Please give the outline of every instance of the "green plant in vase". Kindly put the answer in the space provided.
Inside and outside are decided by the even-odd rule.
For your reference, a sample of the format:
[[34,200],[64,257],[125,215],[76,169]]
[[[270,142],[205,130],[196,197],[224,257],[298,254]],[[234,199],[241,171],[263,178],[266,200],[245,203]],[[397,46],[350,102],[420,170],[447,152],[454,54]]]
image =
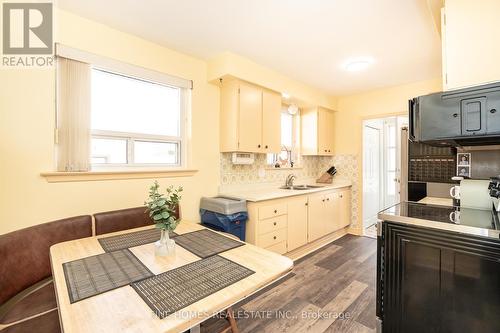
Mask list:
[[155,225],[155,227],[161,230],[161,239],[155,243],[155,249],[156,255],[163,256],[172,254],[175,248],[175,242],[169,238],[169,232],[175,230],[181,220],[177,218],[179,210],[179,204],[181,197],[182,187],[174,188],[172,185],[166,188],[166,193],[160,193],[160,185],[156,180],[153,185],[150,186],[148,199],[144,202],[148,209],[148,213]]

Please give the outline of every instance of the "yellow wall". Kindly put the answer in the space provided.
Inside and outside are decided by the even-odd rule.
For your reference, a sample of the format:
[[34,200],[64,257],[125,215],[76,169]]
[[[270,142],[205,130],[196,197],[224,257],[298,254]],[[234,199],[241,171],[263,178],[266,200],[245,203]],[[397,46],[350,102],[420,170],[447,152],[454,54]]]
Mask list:
[[[219,183],[219,88],[207,82],[221,75],[231,74],[277,91],[287,91],[294,97],[313,105],[321,105],[340,111],[335,114],[335,154],[361,154],[361,124],[363,118],[406,112],[408,98],[433,91],[441,90],[441,80],[426,81],[349,96],[338,99],[236,55],[226,54],[208,62],[177,52],[60,10],[56,10],[56,41],[72,47],[166,73],[194,80],[194,89],[192,95],[192,167],[200,170],[194,177],[159,180],[163,184],[184,185],[185,191],[182,206],[184,218],[197,221],[200,196],[216,195]],[[0,207],[0,234],[39,223],[66,217],[141,205],[147,194],[147,189],[152,180],[146,179],[61,183],[48,183],[39,173],[54,170],[54,154],[53,131],[55,124],[55,74],[53,69],[0,69],[0,76]],[[358,201],[361,208],[361,194]]]
[[[142,205],[151,179],[62,183],[48,183],[39,173],[54,170],[54,152],[53,135],[55,110],[54,105],[54,71],[47,69],[0,69],[0,157],[0,234],[50,220],[83,214]],[[198,221],[199,198],[203,195],[208,196],[217,194],[219,179],[219,117],[219,89],[207,82],[207,62],[168,49],[63,11],[56,10],[56,41],[69,46],[122,61],[189,79],[194,80],[194,89],[192,93],[192,151],[193,167],[200,170],[194,177],[159,180],[162,185],[180,184],[186,187],[181,209],[185,218]]]
[[[408,107],[408,101],[410,98],[442,90],[442,84],[441,79],[430,80],[381,89],[359,94],[340,97],[338,101],[338,110],[335,114],[334,150],[336,155],[345,154],[355,154],[358,158],[358,211],[358,226],[362,226],[362,123],[364,119],[384,117],[392,115],[407,113]],[[359,232],[359,230],[353,230],[353,232]]]
[[321,106],[335,110],[337,106],[337,98],[318,89],[297,81],[291,79],[275,71],[258,64],[238,55],[229,52],[225,52],[208,61],[208,81],[217,82],[219,78],[223,77],[227,75],[239,78],[266,88],[279,92],[286,92],[290,94],[293,99],[297,101],[300,106]]
[[[0,157],[0,234],[60,218],[142,205],[152,180],[146,179],[58,183],[49,183],[40,176],[41,172],[53,171],[55,150],[53,140],[53,132],[55,125],[55,69],[16,69],[0,69]],[[330,108],[336,108],[336,98],[233,54],[225,54],[209,62],[189,56],[55,8],[55,41],[71,47],[184,78],[193,80],[194,84],[192,95],[192,164],[188,167],[200,170],[194,177],[159,179],[163,186],[171,184],[184,186],[185,190],[182,205],[183,218],[195,221],[199,220],[198,210],[200,197],[216,195],[220,176],[219,165],[219,88],[207,81],[213,80],[215,75],[238,74],[243,79],[277,91],[288,91],[293,97],[314,105],[323,105]]]

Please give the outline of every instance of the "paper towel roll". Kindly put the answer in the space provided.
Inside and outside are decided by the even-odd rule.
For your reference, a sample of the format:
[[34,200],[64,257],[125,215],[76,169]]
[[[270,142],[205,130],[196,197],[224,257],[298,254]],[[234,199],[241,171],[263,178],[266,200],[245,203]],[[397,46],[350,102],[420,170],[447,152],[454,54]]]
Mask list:
[[492,200],[489,194],[488,188],[489,182],[488,180],[462,180],[460,183],[460,207],[473,208],[478,209],[491,210],[492,206]]

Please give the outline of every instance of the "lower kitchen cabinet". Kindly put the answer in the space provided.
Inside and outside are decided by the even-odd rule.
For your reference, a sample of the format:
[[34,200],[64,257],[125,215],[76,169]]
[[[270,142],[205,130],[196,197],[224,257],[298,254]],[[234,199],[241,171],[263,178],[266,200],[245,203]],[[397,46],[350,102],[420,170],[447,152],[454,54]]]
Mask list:
[[246,229],[246,241],[269,250],[283,254],[297,249],[349,225],[351,215],[350,196],[350,187],[332,190],[327,190],[320,192],[295,196],[279,199],[248,203],[249,220]]
[[377,316],[382,319],[382,332],[500,332],[500,322],[497,317],[500,312],[500,240],[496,240],[445,231],[422,228],[390,222],[383,222],[382,235],[378,239],[377,296]]
[[337,211],[338,213],[338,218],[334,219],[338,222],[335,227],[336,230],[348,226],[351,222],[351,191],[343,191],[338,193],[337,194],[337,198],[335,199],[337,203],[338,207]]
[[307,243],[308,224],[303,222],[308,220],[308,196],[299,196],[297,197],[292,197],[288,199],[288,210],[287,251],[291,251],[302,246]]
[[307,222],[308,220],[307,228],[308,242],[316,240],[322,237],[327,234],[328,227],[325,225],[332,222],[327,218],[325,200],[325,196],[322,192],[308,196],[309,198],[308,215]]

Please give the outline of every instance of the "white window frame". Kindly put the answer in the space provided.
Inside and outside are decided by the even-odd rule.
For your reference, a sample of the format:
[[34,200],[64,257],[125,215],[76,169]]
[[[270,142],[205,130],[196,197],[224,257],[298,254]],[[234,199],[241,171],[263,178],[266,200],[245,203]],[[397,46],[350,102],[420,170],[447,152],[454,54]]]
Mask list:
[[[120,73],[113,72],[107,69],[96,66],[92,66],[92,70],[98,70],[110,73],[110,74],[119,75],[132,79],[139,80],[155,84],[159,84],[171,88],[179,89],[180,106],[179,123],[179,136],[173,136],[157,135],[142,133],[101,130],[91,129],[91,138],[108,139],[116,139],[125,140],[127,145],[126,156],[127,163],[91,163],[91,170],[106,170],[110,168],[156,168],[160,167],[165,168],[173,168],[186,167],[186,158],[187,152],[186,145],[186,126],[187,120],[186,113],[189,90],[185,88],[168,85]],[[134,141],[139,141],[165,143],[174,143],[178,145],[177,154],[177,164],[157,163],[134,163]]]
[[[56,43],[56,55],[90,64],[93,70],[99,70],[134,79],[161,85],[168,87],[179,89],[180,95],[179,136],[169,136],[135,133],[97,130],[91,129],[90,138],[119,139],[127,141],[127,163],[91,163],[91,168],[91,170],[99,170],[122,169],[129,170],[132,168],[140,169],[177,168],[187,168],[190,161],[190,141],[191,93],[193,85],[192,81],[126,63],[73,48]],[[174,143],[178,143],[177,160],[178,164],[154,163],[133,163],[133,157],[134,141],[140,141]],[[92,156],[89,156],[89,160],[91,161]]]
[[[301,156],[300,152],[301,148],[300,135],[300,109],[295,115],[291,115],[293,120],[292,123],[292,141],[291,154],[292,160],[294,164],[293,168],[298,168],[301,163]],[[271,164],[267,163],[269,167],[270,166],[274,167],[278,159],[278,154],[267,154],[272,156],[272,160],[275,161]],[[288,106],[286,106],[280,111],[283,113],[288,114]],[[283,168],[290,168],[290,166],[286,166]],[[282,146],[280,141],[280,148],[284,147]],[[281,114],[280,115],[280,122],[281,120]],[[269,159],[266,160],[269,161]]]

